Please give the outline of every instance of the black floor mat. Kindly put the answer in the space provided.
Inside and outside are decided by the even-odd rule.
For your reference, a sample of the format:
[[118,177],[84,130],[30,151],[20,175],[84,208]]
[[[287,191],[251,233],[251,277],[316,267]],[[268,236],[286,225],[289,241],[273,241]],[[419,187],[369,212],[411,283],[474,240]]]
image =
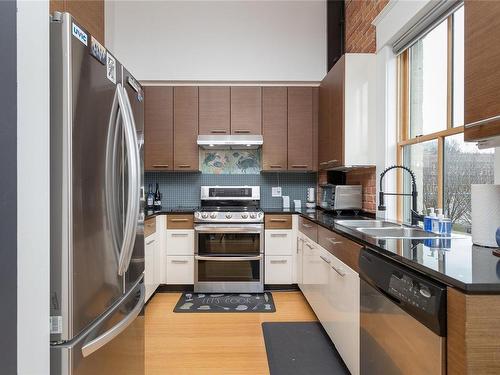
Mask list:
[[278,322],[267,322],[262,324],[269,367],[271,375],[326,375],[349,374],[349,372],[337,351],[328,336],[319,322],[288,322],[284,323]]
[[219,293],[183,293],[180,298],[175,307],[173,312],[180,313],[192,313],[229,312],[238,313],[242,312],[251,313],[266,313],[275,312],[276,310],[272,295],[269,291],[264,293],[255,293],[249,294],[241,293],[237,294]]

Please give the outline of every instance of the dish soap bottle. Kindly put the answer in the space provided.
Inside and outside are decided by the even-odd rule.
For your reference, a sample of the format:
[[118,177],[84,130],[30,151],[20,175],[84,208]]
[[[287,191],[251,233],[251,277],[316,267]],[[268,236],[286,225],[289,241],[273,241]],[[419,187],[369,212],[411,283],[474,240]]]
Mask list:
[[439,225],[440,220],[444,219],[443,210],[440,208],[439,207],[436,211],[437,213],[437,217],[432,219],[432,229],[431,231],[436,234],[440,234]]
[[432,232],[432,222],[436,217],[436,215],[433,207],[432,207],[428,209],[428,216],[427,214],[424,218],[424,230],[430,232]]

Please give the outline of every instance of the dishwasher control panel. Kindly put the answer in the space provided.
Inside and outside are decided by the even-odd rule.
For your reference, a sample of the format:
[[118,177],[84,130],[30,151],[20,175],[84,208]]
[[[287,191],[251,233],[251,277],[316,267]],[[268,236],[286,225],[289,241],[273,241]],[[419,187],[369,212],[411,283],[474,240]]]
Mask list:
[[397,273],[393,273],[390,278],[387,293],[391,295],[397,299],[415,307],[415,308],[423,310],[429,313],[434,313],[436,299],[432,291],[432,287],[428,286],[406,274]]

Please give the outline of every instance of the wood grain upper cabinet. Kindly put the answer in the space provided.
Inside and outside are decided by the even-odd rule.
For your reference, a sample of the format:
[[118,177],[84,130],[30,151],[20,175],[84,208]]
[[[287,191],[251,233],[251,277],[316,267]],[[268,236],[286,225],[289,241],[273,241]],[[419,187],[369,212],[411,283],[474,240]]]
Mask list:
[[262,119],[263,137],[262,160],[262,169],[265,171],[278,171],[287,169],[287,114],[287,87],[262,87]]
[[49,11],[51,14],[56,11],[63,12],[68,12],[92,35],[101,43],[104,44],[105,38],[104,4],[104,0],[51,0],[49,4]]
[[231,87],[231,134],[254,134],[258,135],[262,134],[262,108],[261,87]]
[[288,169],[298,171],[303,170],[310,171],[314,169],[313,162],[313,134],[315,133],[313,127],[313,87],[288,87],[288,133],[287,137],[288,141]]
[[145,88],[145,147],[144,166],[145,170],[173,170],[173,87],[150,86]]
[[199,168],[199,151],[197,143],[198,127],[198,87],[192,87],[184,86],[184,87],[174,87],[174,145],[174,170],[187,171],[197,171]]
[[216,87],[199,87],[199,134],[205,135],[230,134],[230,87]]
[[466,141],[481,140],[500,135],[500,101],[498,96],[500,91],[500,49],[497,44],[500,39],[500,1],[465,1],[464,9],[465,31],[464,68],[464,116],[465,128],[464,137]]

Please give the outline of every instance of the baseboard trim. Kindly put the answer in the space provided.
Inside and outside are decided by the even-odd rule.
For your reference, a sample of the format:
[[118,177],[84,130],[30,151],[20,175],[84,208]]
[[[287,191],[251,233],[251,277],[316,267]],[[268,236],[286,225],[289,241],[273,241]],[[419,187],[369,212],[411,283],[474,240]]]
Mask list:
[[174,284],[176,285],[171,284],[167,285],[168,284],[162,284],[157,288],[156,293],[160,293],[179,292],[193,292],[194,288],[194,285],[190,284]]

